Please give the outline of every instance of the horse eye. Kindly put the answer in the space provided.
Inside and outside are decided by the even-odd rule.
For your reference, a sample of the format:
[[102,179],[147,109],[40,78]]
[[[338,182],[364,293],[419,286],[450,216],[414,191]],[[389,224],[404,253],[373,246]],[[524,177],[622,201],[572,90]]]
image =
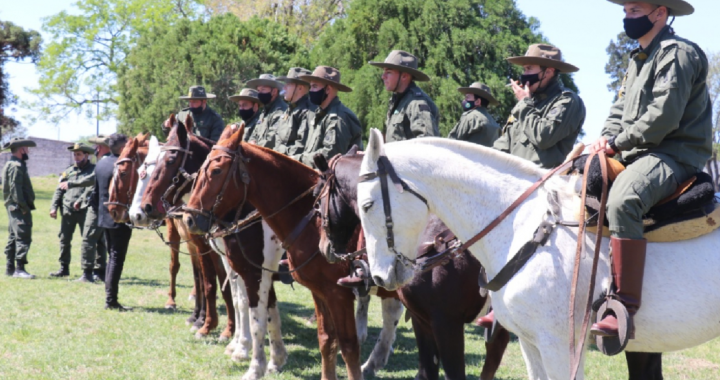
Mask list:
[[174,158],[169,158],[167,162],[169,163],[167,164],[172,164],[170,165],[174,164],[176,159],[173,157]]
[[121,177],[125,177],[127,175],[127,171],[121,171],[120,174]]
[[222,169],[220,168],[214,168],[213,170],[212,168],[211,174],[215,176],[218,175],[222,173]]
[[363,212],[367,213],[370,208],[374,205],[374,202],[371,201],[366,203],[362,206]]

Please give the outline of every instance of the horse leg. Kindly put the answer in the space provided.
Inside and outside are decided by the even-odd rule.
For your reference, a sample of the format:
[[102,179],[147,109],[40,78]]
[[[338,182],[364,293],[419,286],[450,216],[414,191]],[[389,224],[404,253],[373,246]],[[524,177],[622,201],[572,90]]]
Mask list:
[[510,335],[509,331],[497,324],[497,332],[494,341],[491,343],[485,343],[486,353],[485,360],[480,377],[480,380],[491,380],[495,378],[495,374],[500,365],[503,356],[510,339]]
[[271,282],[270,295],[268,314],[268,328],[270,343],[270,348],[271,360],[268,366],[267,373],[273,373],[278,372],[285,364],[287,360],[288,354],[283,342],[281,328],[281,320],[274,285],[272,285],[272,274],[268,274]]
[[543,366],[542,357],[538,348],[522,340],[519,340],[522,354],[525,361],[529,379],[549,379]]
[[367,338],[367,333],[368,310],[371,297],[372,296],[368,295],[363,297],[359,296],[355,298],[357,298],[357,305],[355,318],[356,320],[356,327],[358,338],[360,345],[364,343]]
[[656,353],[629,352],[625,351],[625,354],[628,367],[629,376],[629,380],[662,380],[662,353]]
[[250,318],[249,299],[247,294],[245,282],[241,276],[238,276],[230,281],[234,285],[238,303],[235,307],[236,321],[236,329],[235,333],[236,341],[234,351],[231,352],[231,359],[236,362],[249,360],[252,341],[252,337],[250,327]]
[[176,294],[177,275],[178,275],[180,267],[179,256],[180,236],[178,231],[173,222],[166,220],[168,237],[170,244],[171,251],[170,260],[170,282],[169,297],[165,304],[165,309],[175,309],[177,308],[175,300]]
[[464,380],[466,377],[465,369],[464,342],[464,324],[461,318],[454,318],[440,315],[431,316],[432,332],[439,355],[439,358],[445,373],[445,378],[449,380]]
[[[200,287],[202,282],[202,278],[199,263],[199,261],[195,255],[191,255],[191,261],[193,272],[193,289]],[[200,317],[201,311],[204,306],[201,301],[200,297],[194,297],[195,303],[194,307],[193,312],[190,317],[186,320],[186,324],[190,325],[194,325]],[[193,252],[189,245],[187,246],[189,247],[188,252]]]
[[418,380],[439,380],[439,355],[434,337],[430,327],[421,323],[417,317],[412,317],[411,319],[418,349],[418,356],[419,362],[418,373],[415,379]]
[[205,299],[206,310],[205,321],[202,327],[196,332],[195,337],[200,339],[205,337],[218,326],[218,315],[216,307],[217,289],[217,274],[212,259],[209,254],[205,254],[209,248],[206,245],[202,237],[198,237],[194,236],[195,243],[198,248],[198,252],[201,270],[203,275],[203,295]]
[[332,317],[330,313],[328,305],[321,299],[313,293],[313,298],[315,306],[315,312],[317,323],[317,332],[320,354],[321,352],[321,380],[337,380],[337,375],[336,371],[337,359],[338,339]]
[[258,300],[257,307],[250,307],[250,324],[253,348],[252,356],[250,365],[242,380],[255,380],[261,378],[264,374],[267,367],[267,363],[264,348],[265,338],[267,334],[269,297],[272,283],[272,272],[263,271],[259,287],[257,290],[258,294]]
[[348,380],[358,380],[363,378],[360,362],[360,350],[353,312],[354,297],[331,290],[332,298],[332,303],[327,303],[327,308],[330,313],[340,347],[342,356],[346,364],[348,376]]
[[226,327],[220,335],[219,340],[220,342],[224,342],[228,341],[232,338],[235,331],[235,310],[232,293],[232,288],[229,286],[224,286],[230,272],[227,272],[223,264],[219,254],[214,251],[208,254],[212,260],[215,270],[217,274],[219,283],[221,286],[220,290],[226,306],[227,316],[227,322]]
[[382,304],[383,326],[379,337],[373,350],[365,364],[362,367],[363,376],[374,376],[375,372],[386,365],[390,354],[392,350],[392,345],[395,341],[397,325],[402,315],[404,308],[400,300],[393,298],[386,298],[381,300]]

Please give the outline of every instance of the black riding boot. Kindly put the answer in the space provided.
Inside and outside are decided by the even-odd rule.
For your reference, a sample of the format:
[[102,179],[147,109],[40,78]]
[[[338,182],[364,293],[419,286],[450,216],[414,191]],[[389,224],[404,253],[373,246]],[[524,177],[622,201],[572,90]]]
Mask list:
[[60,268],[58,271],[50,273],[50,276],[58,278],[65,277],[69,276],[69,269],[67,265],[63,264],[61,264]]
[[92,269],[88,269],[84,270],[82,275],[75,282],[93,283],[95,282]]
[[14,275],[15,269],[15,263],[13,259],[7,259],[6,266],[6,275],[11,277]]
[[106,272],[105,268],[101,268],[103,269],[94,269],[93,272],[93,278],[95,282],[100,282],[104,283],[105,281],[105,272]]
[[30,274],[26,272],[24,267],[24,263],[20,261],[17,261],[17,263],[15,271],[13,275],[14,278],[30,279],[34,279],[35,275]]

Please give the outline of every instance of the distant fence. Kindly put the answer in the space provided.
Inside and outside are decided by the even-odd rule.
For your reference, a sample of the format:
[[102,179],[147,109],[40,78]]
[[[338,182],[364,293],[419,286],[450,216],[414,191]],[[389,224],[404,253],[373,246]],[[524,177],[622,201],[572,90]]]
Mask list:
[[[52,174],[60,175],[69,165],[73,164],[72,154],[66,148],[74,143],[69,142],[35,137],[28,137],[32,140],[37,143],[37,147],[30,148],[29,160],[27,162],[28,169],[30,177],[46,176]],[[11,153],[8,151],[0,153],[0,167],[4,166],[6,162],[10,159]]]

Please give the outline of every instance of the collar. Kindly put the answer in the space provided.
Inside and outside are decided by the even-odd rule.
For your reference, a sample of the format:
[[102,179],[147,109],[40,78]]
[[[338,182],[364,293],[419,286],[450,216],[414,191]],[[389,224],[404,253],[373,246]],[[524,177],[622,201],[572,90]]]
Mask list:
[[11,155],[10,160],[13,161],[13,160],[16,161],[23,163],[25,162],[21,159],[13,155]]
[[266,114],[275,111],[280,101],[284,101],[280,95],[279,93],[278,95],[275,99],[265,106],[263,106],[263,110],[262,112]]
[[341,103],[338,96],[336,95],[335,97],[328,105],[325,109],[323,109],[319,106],[318,105],[319,111],[319,113],[322,113],[323,115],[328,113],[329,110],[334,108],[338,106]]
[[85,159],[85,164],[81,166],[76,163],[74,163],[74,166],[80,169],[84,168],[90,161],[89,158],[86,161]]
[[289,103],[288,105],[288,109],[291,110],[292,110],[304,104],[309,102],[309,96],[308,94],[304,94],[297,102],[293,103]]
[[671,27],[667,24],[645,49],[641,47],[636,48],[631,52],[631,56],[635,61],[644,62],[647,58],[651,56],[653,52],[659,45],[661,41],[665,39],[667,34],[674,34]]
[[549,98],[553,97],[562,91],[564,87],[563,87],[561,79],[557,76],[542,92],[538,92],[533,94],[532,98],[539,101],[543,101]]
[[411,81],[410,83],[404,92],[400,93],[393,93],[391,100],[391,102],[395,104],[399,102],[402,99],[409,93],[419,90],[419,89],[414,81]]

